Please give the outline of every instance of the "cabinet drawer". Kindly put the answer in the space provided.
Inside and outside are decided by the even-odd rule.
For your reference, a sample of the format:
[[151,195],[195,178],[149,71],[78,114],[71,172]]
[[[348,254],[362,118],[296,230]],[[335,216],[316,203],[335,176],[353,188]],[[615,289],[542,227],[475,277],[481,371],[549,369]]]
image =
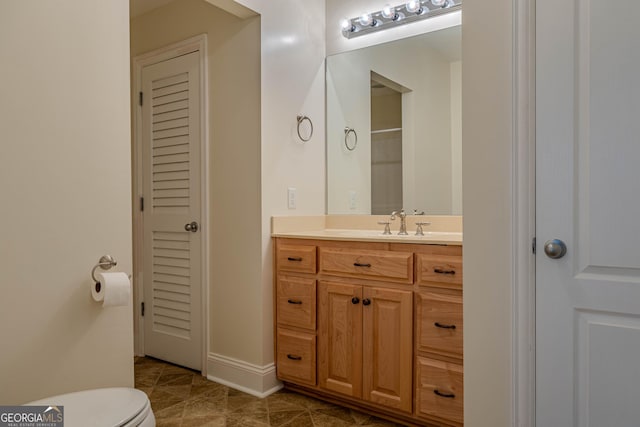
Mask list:
[[314,274],[316,271],[316,247],[308,245],[298,245],[280,244],[277,248],[277,268],[281,271],[288,271]]
[[417,324],[418,328],[417,335],[417,347],[418,351],[434,352],[453,357],[462,357],[463,351],[463,303],[461,295],[451,295],[435,293],[420,292],[416,294],[418,298],[416,306]]
[[402,283],[413,283],[413,254],[409,252],[393,252],[370,250],[331,248],[320,247],[320,272],[324,274],[351,277],[378,279]]
[[316,385],[316,339],[315,335],[295,332],[282,329],[278,329],[277,338],[277,374],[279,379],[287,381],[312,385]]
[[429,254],[418,254],[417,261],[418,283],[422,285],[453,288],[461,289],[463,281],[462,272],[462,258],[459,256],[435,255]]
[[463,423],[463,366],[420,357],[417,359],[416,390],[417,416],[432,416],[452,421],[458,423]]
[[283,326],[291,326],[315,330],[316,326],[316,283],[315,279],[311,279],[283,276],[279,276],[277,283],[277,324]]

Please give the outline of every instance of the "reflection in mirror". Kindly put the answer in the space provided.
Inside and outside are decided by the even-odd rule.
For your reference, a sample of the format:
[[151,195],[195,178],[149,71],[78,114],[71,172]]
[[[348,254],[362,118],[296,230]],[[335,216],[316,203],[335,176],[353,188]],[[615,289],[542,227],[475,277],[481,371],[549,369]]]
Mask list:
[[402,161],[402,92],[409,92],[397,84],[371,71],[371,90],[370,94],[371,106],[371,214],[382,215],[401,210],[403,206]]
[[[327,57],[327,205],[329,214],[388,214],[403,207],[409,213],[415,211],[433,215],[461,215],[461,29],[457,26],[417,36]],[[358,134],[357,148],[350,152],[344,144],[345,128],[353,128]]]

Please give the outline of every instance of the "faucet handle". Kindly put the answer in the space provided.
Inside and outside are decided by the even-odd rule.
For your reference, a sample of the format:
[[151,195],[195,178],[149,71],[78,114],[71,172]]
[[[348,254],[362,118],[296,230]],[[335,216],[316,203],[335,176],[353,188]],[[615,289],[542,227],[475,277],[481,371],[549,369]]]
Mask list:
[[390,222],[388,221],[378,221],[378,224],[381,225],[386,225],[382,234],[385,235],[389,235],[391,234],[390,227]]
[[398,211],[392,211],[390,218],[391,220],[395,220],[397,214],[398,215],[402,218],[406,217],[406,213],[405,213],[404,209],[402,209]]
[[418,236],[424,236],[423,227],[423,226],[432,224],[430,223],[432,222],[416,222],[416,225],[417,227],[415,235]]

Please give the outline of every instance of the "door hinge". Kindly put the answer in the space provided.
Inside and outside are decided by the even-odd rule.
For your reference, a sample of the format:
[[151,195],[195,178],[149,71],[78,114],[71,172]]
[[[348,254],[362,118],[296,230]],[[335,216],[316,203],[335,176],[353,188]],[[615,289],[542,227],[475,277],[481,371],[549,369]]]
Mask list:
[[535,256],[536,252],[536,238],[535,236],[532,240],[532,252]]
[[145,312],[145,303],[143,302],[141,302],[141,316],[143,316],[144,318]]
[[140,211],[144,211],[144,197],[140,197]]
[[143,92],[141,92],[143,91],[139,92],[139,105],[142,106],[143,104]]

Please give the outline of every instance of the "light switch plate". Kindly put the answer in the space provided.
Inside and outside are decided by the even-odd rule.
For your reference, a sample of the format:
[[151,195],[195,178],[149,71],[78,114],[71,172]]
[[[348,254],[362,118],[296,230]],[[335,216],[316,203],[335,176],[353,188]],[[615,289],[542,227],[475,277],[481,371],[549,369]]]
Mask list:
[[356,209],[357,207],[357,192],[353,190],[349,191],[349,208],[352,209]]
[[296,188],[292,187],[289,187],[287,192],[288,200],[288,208],[291,209],[296,209],[297,205],[297,199]]

